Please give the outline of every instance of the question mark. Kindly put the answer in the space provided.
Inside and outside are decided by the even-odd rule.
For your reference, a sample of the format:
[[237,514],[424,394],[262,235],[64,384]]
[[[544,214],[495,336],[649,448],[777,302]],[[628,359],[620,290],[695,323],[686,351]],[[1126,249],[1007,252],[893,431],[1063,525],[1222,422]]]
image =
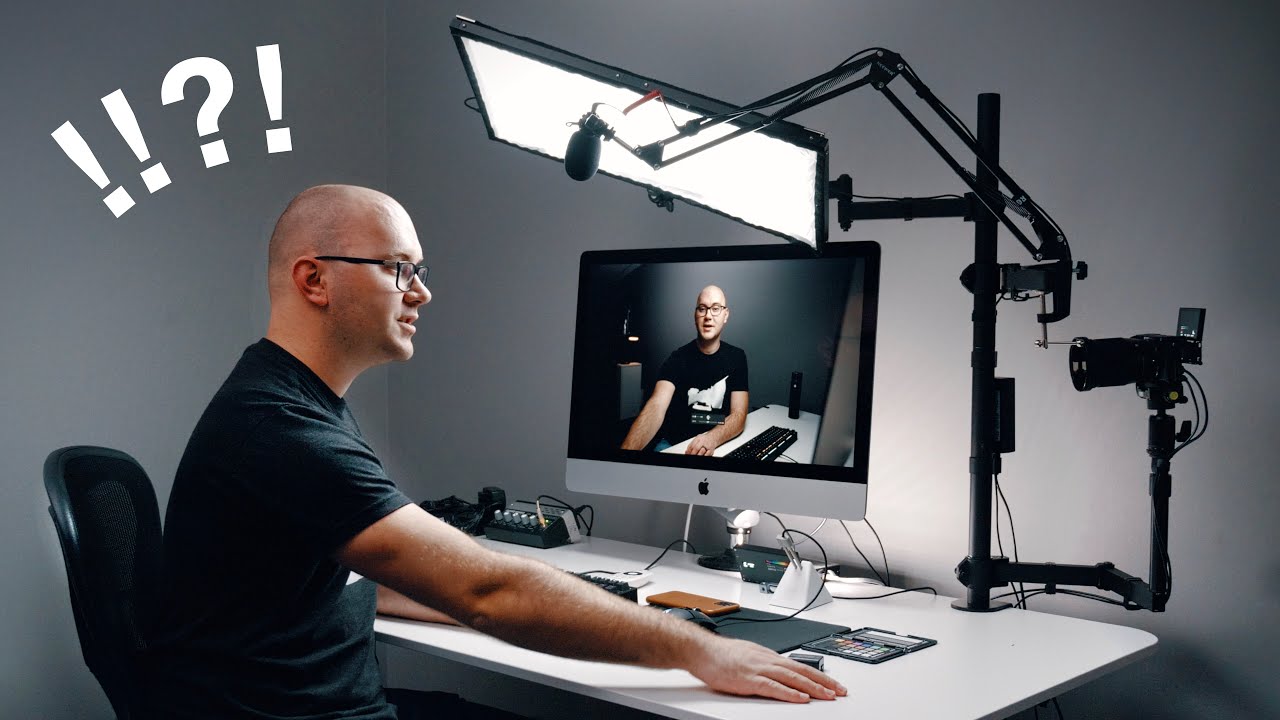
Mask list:
[[[204,77],[210,86],[210,91],[197,116],[197,131],[201,137],[219,132],[218,119],[233,94],[233,78],[226,66],[215,59],[207,57],[193,57],[180,62],[169,70],[162,83],[161,94],[162,104],[167,105],[184,99],[184,89],[187,81],[196,76]],[[221,139],[200,145],[207,168],[228,162],[226,147]]]

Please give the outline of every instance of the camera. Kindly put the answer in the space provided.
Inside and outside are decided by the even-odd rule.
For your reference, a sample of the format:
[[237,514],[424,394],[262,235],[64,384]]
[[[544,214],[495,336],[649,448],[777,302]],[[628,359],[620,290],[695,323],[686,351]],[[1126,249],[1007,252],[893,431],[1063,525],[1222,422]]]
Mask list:
[[1075,338],[1069,353],[1070,374],[1075,390],[1086,391],[1094,388],[1135,384],[1142,395],[1155,391],[1173,401],[1185,401],[1179,394],[1183,379],[1183,364],[1200,364],[1205,309],[1201,308],[1180,308],[1176,335],[1144,334],[1126,338],[1089,339],[1081,337]]

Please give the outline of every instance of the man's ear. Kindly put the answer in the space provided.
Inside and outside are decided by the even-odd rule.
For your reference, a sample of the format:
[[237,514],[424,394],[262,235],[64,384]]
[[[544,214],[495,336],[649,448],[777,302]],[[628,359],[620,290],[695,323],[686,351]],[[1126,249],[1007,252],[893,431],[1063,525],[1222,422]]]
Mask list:
[[321,274],[321,267],[312,258],[299,258],[292,267],[292,281],[302,297],[309,302],[319,307],[326,307],[329,303],[326,278]]

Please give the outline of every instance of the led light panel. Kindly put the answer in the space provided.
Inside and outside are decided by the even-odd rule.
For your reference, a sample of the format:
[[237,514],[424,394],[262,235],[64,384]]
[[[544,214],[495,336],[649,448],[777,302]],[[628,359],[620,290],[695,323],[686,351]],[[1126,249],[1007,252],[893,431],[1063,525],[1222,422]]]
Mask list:
[[[594,62],[524,38],[509,35],[462,18],[453,21],[452,30],[491,138],[562,162],[570,136],[578,129],[577,121],[598,103],[597,113],[613,127],[619,139],[636,148],[677,134],[676,126],[694,118],[731,111],[733,106]],[[781,121],[656,170],[614,142],[603,142],[598,172],[673,196],[790,240],[818,248],[826,239],[827,139],[819,133]],[[739,129],[730,121],[667,145],[664,157],[668,159]],[[621,111],[654,89],[660,89],[668,102],[649,101],[624,116]],[[747,115],[735,122],[746,125],[759,116]]]

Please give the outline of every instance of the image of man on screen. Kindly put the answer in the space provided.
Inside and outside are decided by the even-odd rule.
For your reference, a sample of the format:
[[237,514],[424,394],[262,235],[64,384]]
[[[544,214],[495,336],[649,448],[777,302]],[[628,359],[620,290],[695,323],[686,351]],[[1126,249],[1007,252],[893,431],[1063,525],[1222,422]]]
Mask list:
[[694,312],[695,339],[673,351],[662,364],[652,393],[632,425],[621,446],[625,450],[642,450],[649,447],[658,452],[689,438],[685,454],[711,456],[718,447],[742,433],[748,411],[748,369],[746,355],[741,348],[722,341],[721,336],[730,316],[725,293],[716,285],[707,285],[698,295]]

